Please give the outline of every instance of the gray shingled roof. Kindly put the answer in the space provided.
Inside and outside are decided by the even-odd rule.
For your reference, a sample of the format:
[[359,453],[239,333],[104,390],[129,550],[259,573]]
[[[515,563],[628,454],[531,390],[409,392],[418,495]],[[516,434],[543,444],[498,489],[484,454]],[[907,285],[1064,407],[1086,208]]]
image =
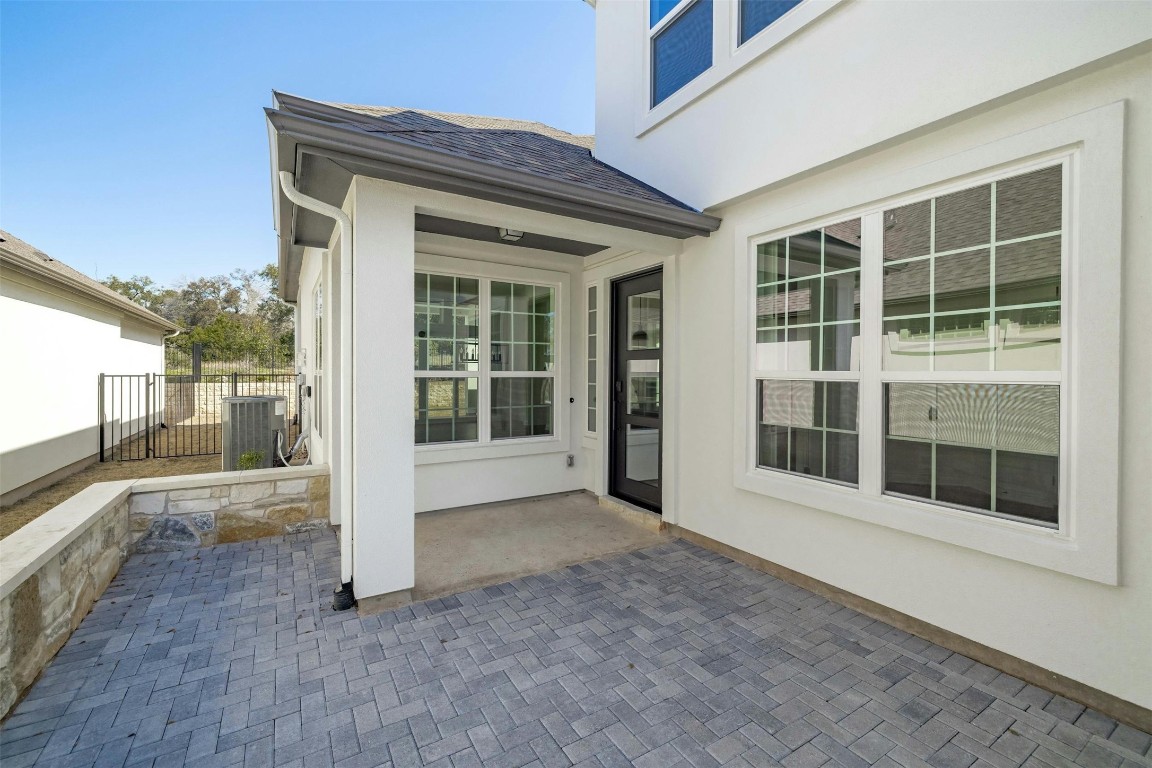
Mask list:
[[26,266],[50,278],[54,278],[103,303],[113,305],[141,319],[168,330],[177,330],[177,326],[104,285],[47,254],[4,230],[0,230],[0,256],[14,264]]
[[[397,107],[357,105],[323,102],[329,106],[349,112],[349,119],[340,124],[372,134],[386,134],[391,138],[545,177],[567,181],[622,195],[692,211],[691,207],[596,159],[593,155],[594,137],[572,134],[539,122],[438,112]],[[367,120],[354,119],[357,115],[371,118]]]

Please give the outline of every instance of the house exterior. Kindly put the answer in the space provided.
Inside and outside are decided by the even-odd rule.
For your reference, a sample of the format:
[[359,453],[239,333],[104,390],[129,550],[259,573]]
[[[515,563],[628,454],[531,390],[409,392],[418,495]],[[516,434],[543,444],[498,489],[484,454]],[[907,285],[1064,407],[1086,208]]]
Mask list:
[[0,378],[0,399],[4,404],[4,428],[0,433],[0,501],[7,505],[99,459],[98,382],[100,373],[143,374],[164,370],[164,338],[178,327],[5,231],[0,233],[0,346],[6,374]]
[[1152,328],[1143,306],[1152,291],[1152,116],[1152,4],[1144,2],[992,3],[825,1],[688,0],[598,1],[596,140],[521,121],[329,103],[280,94],[267,112],[283,295],[297,298],[301,370],[311,383],[312,455],[332,464],[332,519],[341,525],[342,575],[362,601],[402,602],[413,583],[413,517],[425,511],[574,490],[615,498],[656,513],[685,537],[804,583],[1035,682],[1134,721],[1148,722],[1152,686]]

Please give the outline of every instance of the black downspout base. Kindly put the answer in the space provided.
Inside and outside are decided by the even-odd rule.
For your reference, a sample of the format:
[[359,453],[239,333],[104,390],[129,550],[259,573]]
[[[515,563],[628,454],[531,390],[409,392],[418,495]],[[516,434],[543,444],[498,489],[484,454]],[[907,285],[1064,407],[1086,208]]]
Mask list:
[[356,606],[357,602],[354,594],[352,581],[343,583],[339,589],[334,590],[332,607],[334,611],[342,611],[350,609]]

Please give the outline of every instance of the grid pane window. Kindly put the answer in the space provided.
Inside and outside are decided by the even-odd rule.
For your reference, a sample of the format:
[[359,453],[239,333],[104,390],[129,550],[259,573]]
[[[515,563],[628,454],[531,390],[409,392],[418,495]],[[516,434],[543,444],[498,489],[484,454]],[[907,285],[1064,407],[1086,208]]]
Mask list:
[[499,282],[492,282],[491,297],[491,362],[493,371],[552,371],[554,362],[553,354],[554,295],[551,287]]
[[1055,385],[944,383],[940,384],[890,383],[885,385],[885,452],[884,491],[888,493],[927,499],[973,510],[1053,525],[1058,522],[1059,448],[1059,387]]
[[1056,166],[884,211],[883,368],[889,371],[1058,371],[1061,364],[1061,318],[1062,168]]
[[415,303],[414,340],[415,370],[420,371],[479,371],[479,283],[478,279],[415,273]]
[[594,434],[597,430],[597,410],[596,406],[597,382],[597,286],[589,286],[587,290],[587,334],[586,345],[587,367],[587,431]]
[[[712,66],[713,9],[711,0],[695,0],[673,20],[655,34],[651,42],[651,105],[656,106]],[[652,17],[659,11],[654,0]]]
[[476,442],[553,434],[553,392],[555,376],[556,314],[556,287],[477,278],[417,272],[414,276],[414,353],[415,357],[414,416],[416,444]]
[[821,478],[851,485],[858,483],[859,452],[857,424],[858,386],[856,382],[827,382],[807,380],[767,379],[758,382],[758,405],[757,466]]
[[457,378],[416,378],[414,384],[414,404],[415,444],[478,441],[478,377]]
[[[1063,386],[1062,279],[1065,256],[1064,162],[895,206],[874,209],[857,219],[756,244],[754,309],[755,467],[855,485],[872,498],[888,495],[1050,528],[1059,528]],[[871,402],[856,403],[857,393],[873,393]],[[857,409],[868,416],[857,433]],[[869,327],[861,340],[862,319]]]
[[860,219],[855,219],[818,230],[761,244],[757,249],[756,355],[758,370],[805,371],[846,371],[859,369],[861,250]]
[[315,362],[313,368],[313,390],[311,402],[312,421],[313,427],[319,437],[323,437],[323,408],[322,395],[323,391],[324,329],[324,311],[323,284],[318,281],[313,297]]
[[551,435],[553,431],[552,425],[553,401],[553,380],[549,378],[536,378],[504,377],[493,379],[491,383],[491,431],[493,439]]

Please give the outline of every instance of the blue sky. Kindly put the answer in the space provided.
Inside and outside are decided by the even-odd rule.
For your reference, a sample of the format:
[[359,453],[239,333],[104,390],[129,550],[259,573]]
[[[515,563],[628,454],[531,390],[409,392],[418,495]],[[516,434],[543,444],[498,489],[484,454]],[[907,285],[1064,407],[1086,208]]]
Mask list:
[[88,275],[148,274],[164,285],[186,277],[228,273],[235,267],[256,268],[275,260],[267,137],[262,109],[271,104],[272,89],[323,100],[392,105],[539,120],[576,133],[593,132],[593,10],[580,0],[521,0],[517,2],[425,0],[421,2],[0,2],[0,226]]

